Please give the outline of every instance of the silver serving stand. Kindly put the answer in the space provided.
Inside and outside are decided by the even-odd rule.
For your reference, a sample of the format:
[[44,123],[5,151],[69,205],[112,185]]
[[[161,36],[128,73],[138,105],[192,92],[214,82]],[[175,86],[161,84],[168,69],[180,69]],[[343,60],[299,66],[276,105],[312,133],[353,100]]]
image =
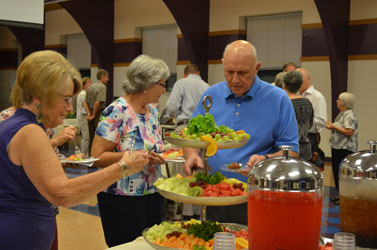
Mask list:
[[[174,201],[198,205],[202,205],[202,211],[201,220],[204,221],[206,220],[206,210],[207,206],[215,206],[219,205],[224,206],[241,204],[247,202],[247,195],[243,196],[237,199],[233,199],[233,197],[229,197],[227,200],[226,197],[205,197],[207,198],[199,197],[186,197],[182,198],[182,195],[176,195],[170,192],[165,191],[158,189],[159,193],[166,198]],[[164,138],[170,143],[182,148],[194,148],[201,149],[201,155],[203,162],[203,169],[204,173],[209,173],[208,164],[208,156],[206,156],[206,152],[209,144],[210,143],[199,140],[191,139],[186,139],[168,136]],[[230,141],[217,142],[218,149],[229,149],[238,148],[246,145],[249,139],[244,140]],[[211,96],[206,95],[203,99],[202,104],[206,113],[207,114],[212,106],[213,101]],[[185,126],[179,126],[175,131],[175,133],[179,133],[183,130]],[[214,199],[219,199],[218,202],[212,200]]]

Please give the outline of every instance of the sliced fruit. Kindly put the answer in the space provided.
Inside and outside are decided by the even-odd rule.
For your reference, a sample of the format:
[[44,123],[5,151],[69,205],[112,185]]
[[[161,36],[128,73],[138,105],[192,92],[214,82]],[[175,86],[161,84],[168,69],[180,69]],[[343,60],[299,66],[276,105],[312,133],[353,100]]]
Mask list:
[[245,131],[243,130],[239,130],[234,133],[238,134],[245,133]]
[[201,136],[201,140],[202,140],[209,143],[208,148],[207,146],[206,156],[209,157],[215,155],[218,149],[218,145],[217,145],[216,141],[211,138],[207,136]]
[[236,249],[248,249],[248,242],[247,240],[243,238],[237,237],[236,240]]

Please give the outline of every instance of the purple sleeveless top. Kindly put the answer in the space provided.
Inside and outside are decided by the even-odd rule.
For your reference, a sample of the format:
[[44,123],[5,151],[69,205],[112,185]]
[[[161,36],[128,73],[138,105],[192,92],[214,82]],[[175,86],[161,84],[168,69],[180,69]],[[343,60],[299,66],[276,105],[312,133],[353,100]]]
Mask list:
[[[13,137],[20,129],[29,124],[38,124],[33,113],[28,110],[19,108],[13,116],[0,124],[0,249],[25,250],[23,249],[36,250],[49,250],[53,241],[55,232],[55,223],[54,207],[37,190],[27,176],[22,166],[17,166],[12,163],[8,156],[8,147],[9,143]],[[43,125],[40,126],[44,129]]]

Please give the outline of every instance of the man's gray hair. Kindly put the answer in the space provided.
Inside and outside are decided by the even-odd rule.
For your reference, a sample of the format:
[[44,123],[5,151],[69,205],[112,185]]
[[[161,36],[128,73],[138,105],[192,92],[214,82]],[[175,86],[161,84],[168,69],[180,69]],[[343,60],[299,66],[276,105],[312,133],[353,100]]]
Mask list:
[[346,106],[348,110],[349,109],[353,109],[354,104],[355,100],[355,96],[352,93],[348,92],[344,92],[339,95],[339,99],[342,105]]
[[146,55],[140,55],[133,60],[127,69],[126,75],[126,79],[122,83],[122,88],[126,94],[136,94],[148,89],[151,85],[156,83],[162,79],[167,80],[170,75],[170,72],[168,67],[164,61],[160,59],[151,57]]

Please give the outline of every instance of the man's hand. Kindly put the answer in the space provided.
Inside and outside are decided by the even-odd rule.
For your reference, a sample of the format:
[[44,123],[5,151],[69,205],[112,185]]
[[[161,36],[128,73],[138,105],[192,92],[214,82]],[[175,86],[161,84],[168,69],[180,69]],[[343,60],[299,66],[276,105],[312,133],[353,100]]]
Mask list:
[[67,126],[69,127],[66,127],[50,140],[51,143],[53,147],[59,146],[62,145],[68,141],[70,141],[74,139],[76,135],[77,130],[76,127],[72,126]]
[[255,154],[250,157],[248,163],[247,161],[247,166],[251,168],[252,167],[259,162],[267,158],[263,155],[259,155]]
[[203,162],[201,157],[197,154],[191,154],[191,155],[187,157],[185,162],[184,165],[184,173],[189,176],[196,172],[195,168],[203,168]]
[[87,115],[87,118],[86,119],[88,122],[94,119],[94,116],[92,115]]

